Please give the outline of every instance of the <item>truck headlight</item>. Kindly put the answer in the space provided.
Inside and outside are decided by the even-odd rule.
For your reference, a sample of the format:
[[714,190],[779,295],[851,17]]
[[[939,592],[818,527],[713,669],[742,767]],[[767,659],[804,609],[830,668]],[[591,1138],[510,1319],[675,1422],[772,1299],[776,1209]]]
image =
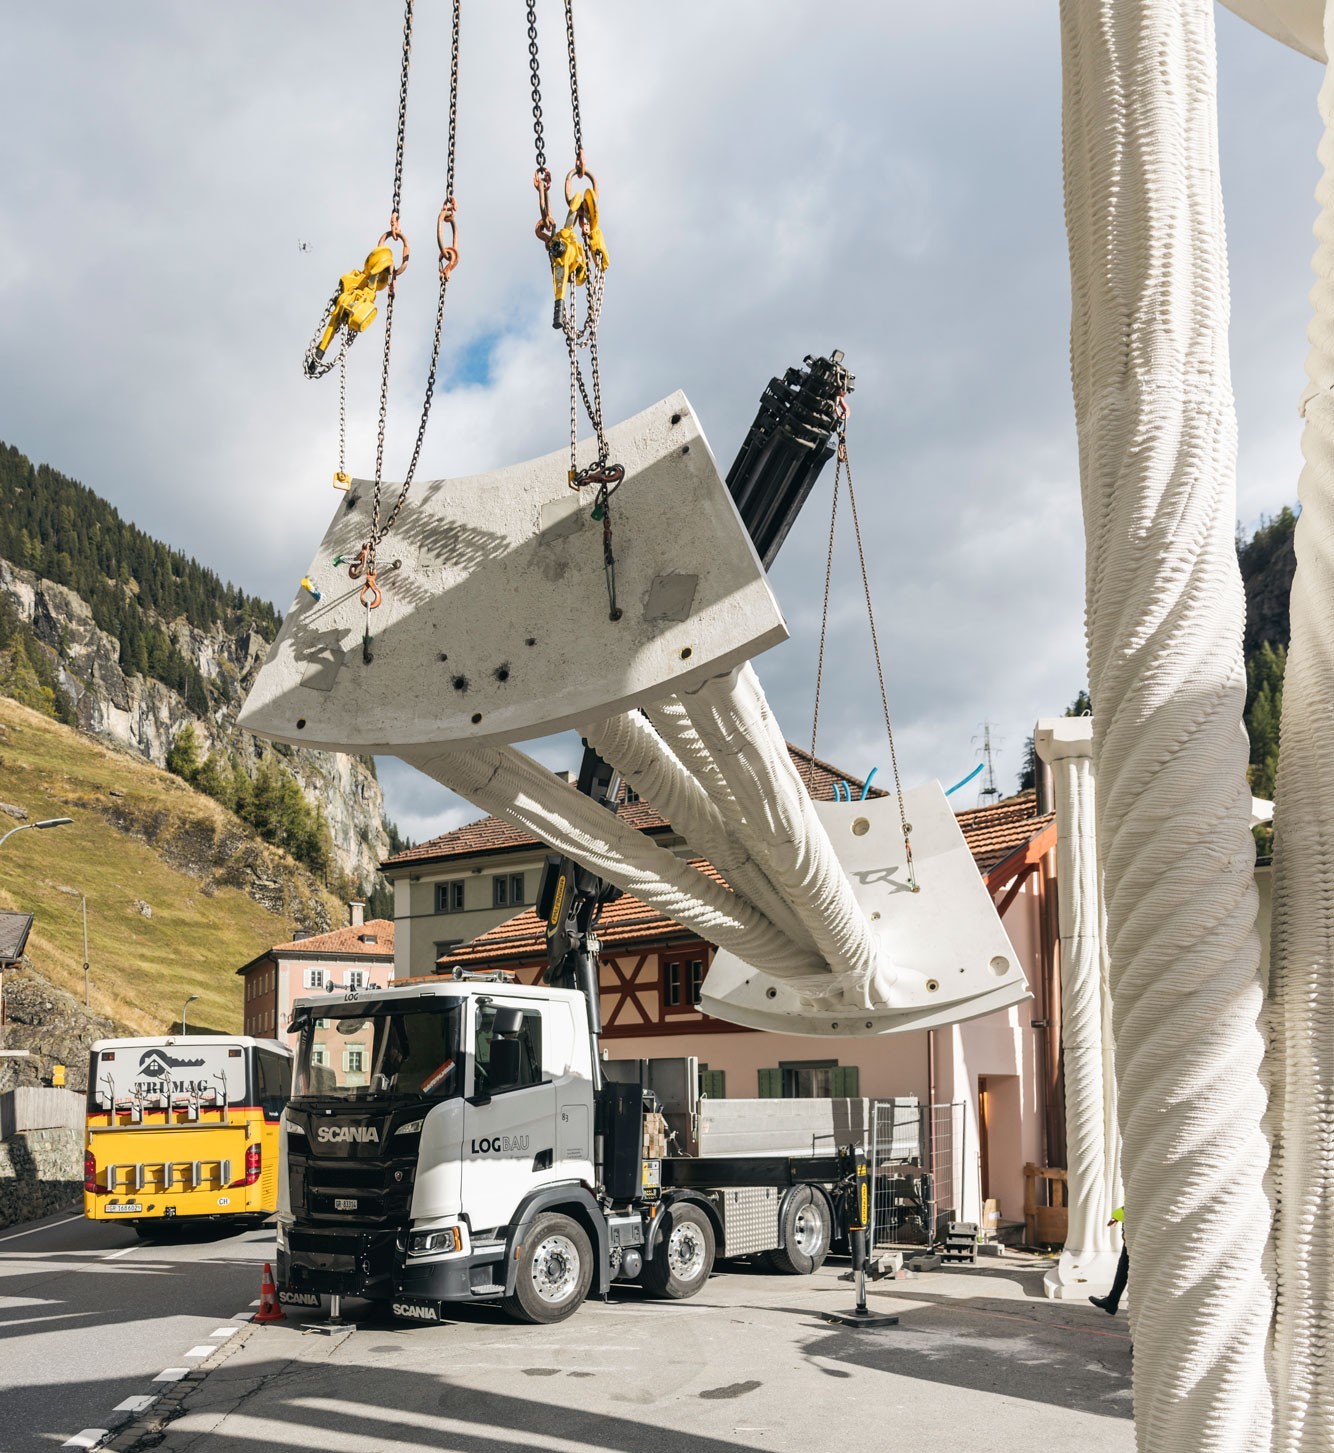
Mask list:
[[462,1251],[464,1244],[459,1226],[455,1226],[436,1230],[410,1233],[408,1243],[408,1256],[457,1252]]

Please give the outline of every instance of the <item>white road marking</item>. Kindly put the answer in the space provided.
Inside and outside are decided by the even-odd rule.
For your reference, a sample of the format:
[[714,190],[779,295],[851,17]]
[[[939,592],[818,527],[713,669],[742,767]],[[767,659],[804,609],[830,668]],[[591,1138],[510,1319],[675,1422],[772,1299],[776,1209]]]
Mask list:
[[222,1327],[213,1331],[210,1336],[215,1339],[226,1339],[231,1337],[236,1334],[239,1329],[235,1327]]
[[41,1231],[49,1229],[76,1219],[82,1219],[82,1212],[70,1214],[59,1221],[45,1223],[38,1226],[34,1226],[0,1237],[0,1242],[4,1242]]
[[253,1308],[257,1308],[261,1306],[261,1299],[257,1299],[250,1302],[249,1306]]
[[206,1358],[212,1355],[216,1348],[216,1344],[194,1346],[182,1355],[187,1358]]
[[140,1248],[137,1242],[120,1250],[103,1257],[101,1259],[106,1260],[117,1259],[129,1254],[129,1253]]
[[186,1367],[168,1368],[154,1378],[153,1382],[173,1382],[181,1380],[189,1374],[190,1369]]
[[94,1449],[107,1434],[109,1430],[96,1428],[87,1428],[74,1435],[60,1446],[68,1448],[83,1449]]
[[156,1401],[157,1394],[131,1396],[114,1407],[113,1411],[132,1412],[143,1412]]

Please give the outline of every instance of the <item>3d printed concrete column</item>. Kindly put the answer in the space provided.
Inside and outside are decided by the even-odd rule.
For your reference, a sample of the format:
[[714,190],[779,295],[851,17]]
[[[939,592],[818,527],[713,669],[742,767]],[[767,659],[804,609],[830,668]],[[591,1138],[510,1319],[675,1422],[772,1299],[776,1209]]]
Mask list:
[[1108,999],[1103,963],[1103,918],[1101,880],[1097,859],[1091,717],[1039,720],[1034,733],[1035,750],[1052,771],[1057,829],[1057,877],[1060,940],[1062,1040],[1066,1111],[1069,1226],[1060,1262],[1044,1277],[1044,1290],[1050,1298],[1082,1298],[1109,1290],[1119,1254],[1119,1235],[1106,1224],[1119,1200],[1119,1136],[1116,1126],[1116,1095],[1106,1014]]

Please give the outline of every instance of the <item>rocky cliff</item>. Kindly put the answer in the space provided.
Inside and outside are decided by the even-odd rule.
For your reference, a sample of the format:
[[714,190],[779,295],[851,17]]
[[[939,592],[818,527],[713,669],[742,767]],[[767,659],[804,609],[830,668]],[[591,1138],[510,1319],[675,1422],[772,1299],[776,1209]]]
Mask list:
[[381,789],[369,759],[263,743],[236,727],[236,713],[270,644],[253,625],[231,634],[221,625],[202,630],[183,619],[159,622],[183,657],[209,682],[214,703],[204,717],[190,711],[182,695],[154,677],[122,670],[117,640],[96,625],[90,606],[77,592],[0,559],[0,588],[13,600],[20,616],[54,656],[61,685],[74,702],[78,726],[89,733],[123,744],[157,765],[165,766],[167,752],[184,725],[192,724],[203,756],[214,750],[234,757],[252,772],[263,755],[278,751],[310,801],[321,808],[330,830],[338,866],[365,889],[372,885],[377,865],[389,852]]

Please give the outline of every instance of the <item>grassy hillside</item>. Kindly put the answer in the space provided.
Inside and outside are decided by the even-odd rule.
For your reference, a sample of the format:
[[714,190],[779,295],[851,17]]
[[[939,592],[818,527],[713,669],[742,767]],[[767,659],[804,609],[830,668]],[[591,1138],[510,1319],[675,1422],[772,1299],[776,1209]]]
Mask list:
[[[75,819],[70,826],[14,834],[0,849],[0,908],[36,914],[27,952],[35,969],[83,1000],[81,896],[86,897],[93,1008],[138,1033],[159,1032],[178,1020],[187,995],[201,996],[189,1009],[190,1026],[217,1031],[239,1031],[242,1012],[241,984],[234,971],[269,945],[290,940],[296,924],[318,929],[341,922],[342,907],[286,855],[255,838],[232,814],[169,774],[128,753],[116,752],[9,699],[0,698],[0,801],[26,809],[29,821],[62,815]],[[0,809],[0,835],[19,823]]]

